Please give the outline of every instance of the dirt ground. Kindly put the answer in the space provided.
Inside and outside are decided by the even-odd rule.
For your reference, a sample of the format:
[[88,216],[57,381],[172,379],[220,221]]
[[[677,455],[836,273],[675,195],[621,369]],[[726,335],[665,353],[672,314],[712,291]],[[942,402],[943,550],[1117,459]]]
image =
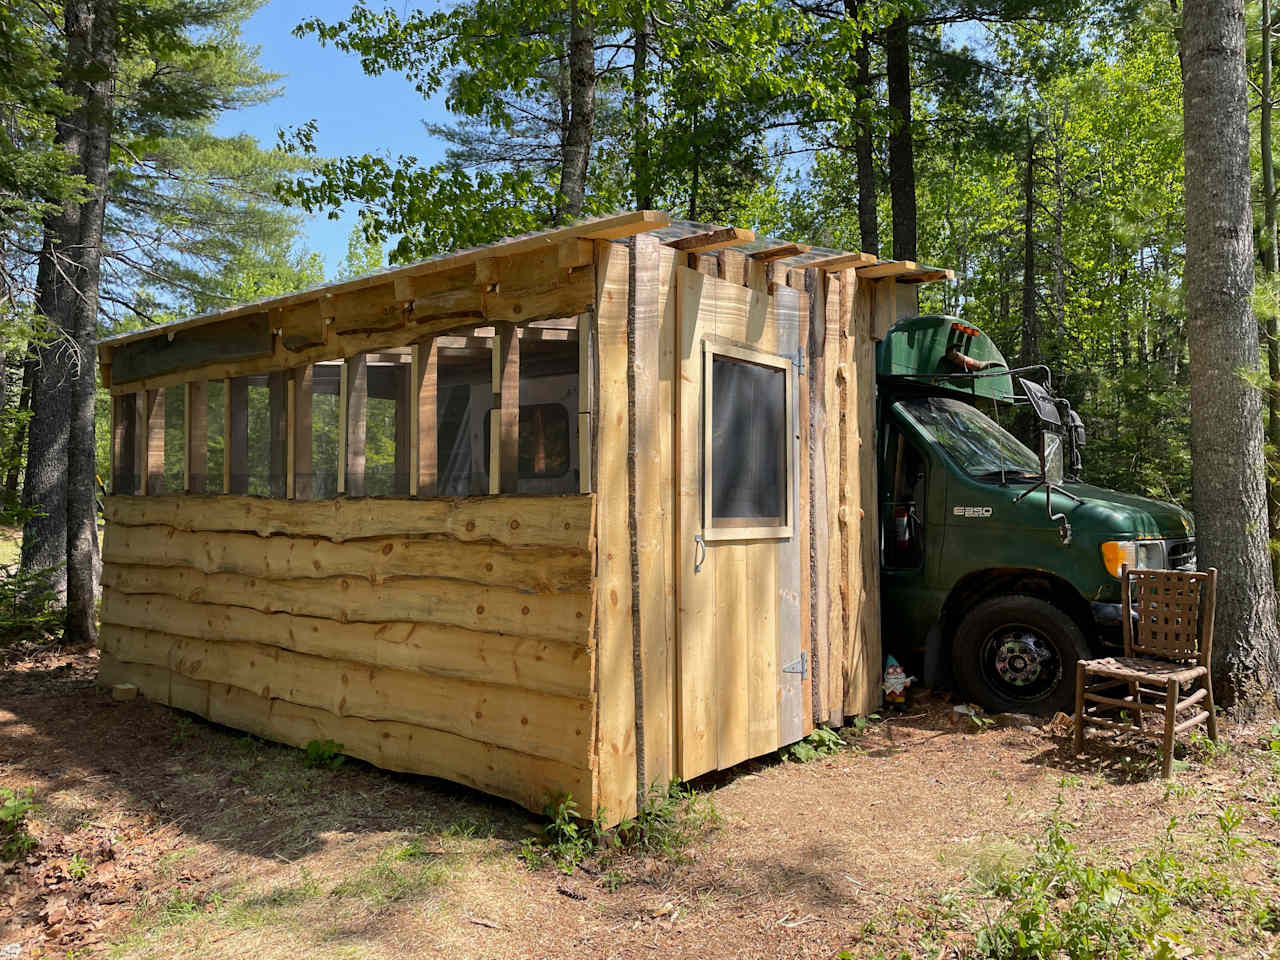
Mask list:
[[[97,656],[92,652],[35,656],[0,672],[0,786],[34,788],[40,807],[29,823],[39,846],[0,875],[0,957],[262,957],[635,958],[662,955],[710,957],[959,957],[979,954],[981,918],[996,910],[980,879],[1026,862],[1051,822],[1065,826],[1080,857],[1134,869],[1141,852],[1168,842],[1212,866],[1212,900],[1173,898],[1167,926],[1178,949],[1162,955],[1280,956],[1280,884],[1280,752],[1267,749],[1265,729],[1228,727],[1229,749],[1192,751],[1171,785],[1158,778],[1152,747],[1096,741],[1084,757],[1073,758],[1065,723],[1013,717],[975,724],[940,697],[918,697],[906,715],[845,732],[854,746],[811,762],[755,761],[695,784],[709,793],[720,818],[678,857],[598,857],[570,873],[526,863],[520,851],[544,821],[508,803],[437,780],[392,774],[349,760],[333,770],[309,767],[302,752],[258,740],[140,700],[116,703],[92,685]],[[1050,907],[1066,910],[1062,893],[1049,891]]]

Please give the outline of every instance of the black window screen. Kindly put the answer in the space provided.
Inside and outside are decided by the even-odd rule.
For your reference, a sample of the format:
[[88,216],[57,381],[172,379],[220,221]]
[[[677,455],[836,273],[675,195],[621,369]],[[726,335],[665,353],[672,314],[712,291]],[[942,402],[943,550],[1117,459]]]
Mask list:
[[711,525],[761,525],[760,520],[781,526],[786,524],[786,370],[719,354],[712,354],[711,467]]
[[[519,477],[523,479],[550,478],[563,476],[570,469],[570,445],[568,415],[564,406],[556,402],[521,406],[519,412],[518,446],[519,452]],[[487,467],[490,462],[491,442],[491,410],[485,413],[483,435],[485,439],[484,462]]]

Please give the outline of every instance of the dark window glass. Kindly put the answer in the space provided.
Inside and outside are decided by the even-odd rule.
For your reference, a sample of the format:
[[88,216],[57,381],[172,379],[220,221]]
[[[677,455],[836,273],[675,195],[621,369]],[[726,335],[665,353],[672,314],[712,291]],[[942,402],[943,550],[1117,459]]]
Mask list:
[[[563,405],[554,403],[522,405],[519,411],[519,477],[525,479],[553,478],[562,476],[568,472],[570,465],[570,445],[568,415]],[[490,411],[486,411],[484,426],[485,449],[484,462],[487,469],[490,462],[491,444]]]
[[785,525],[785,498],[786,376],[784,370],[718,354],[712,354],[711,505],[712,526],[721,521],[749,520]]

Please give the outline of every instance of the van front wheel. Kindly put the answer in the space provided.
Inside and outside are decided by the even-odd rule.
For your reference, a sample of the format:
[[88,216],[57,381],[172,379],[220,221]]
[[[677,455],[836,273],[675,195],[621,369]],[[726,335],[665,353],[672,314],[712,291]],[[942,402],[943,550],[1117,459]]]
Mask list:
[[1074,684],[1076,660],[1088,657],[1087,643],[1077,623],[1062,610],[1039,598],[1023,595],[993,597],[978,604],[964,616],[955,634],[952,651],[954,672],[960,694],[989,712],[1010,712],[1049,714],[1059,711],[1070,713],[1074,707]]

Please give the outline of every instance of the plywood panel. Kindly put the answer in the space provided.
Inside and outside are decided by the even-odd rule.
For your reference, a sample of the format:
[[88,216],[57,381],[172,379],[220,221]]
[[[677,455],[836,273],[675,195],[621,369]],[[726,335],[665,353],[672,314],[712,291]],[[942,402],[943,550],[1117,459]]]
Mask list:
[[346,622],[412,621],[437,623],[478,630],[557,639],[584,638],[588,633],[590,602],[589,593],[531,594],[515,590],[432,578],[397,579],[374,585],[362,578],[340,577],[317,579],[263,579],[228,573],[207,574],[191,568],[168,568],[107,563],[103,567],[102,583],[129,594],[164,594],[196,602],[213,601],[268,612],[286,612]]
[[[591,652],[584,644],[475,631],[443,625],[407,622],[341,623],[316,617],[262,612],[242,607],[188,601],[164,595],[129,596],[107,587],[103,590],[102,623],[213,641],[227,640],[268,645],[321,657],[352,660],[363,664],[520,687],[582,699],[590,697],[593,682]],[[167,656],[148,662],[167,663]],[[109,633],[102,648],[110,649]]]
[[633,668],[632,587],[628,517],[628,413],[627,346],[628,249],[623,245],[604,242],[597,244],[597,274],[599,281],[596,310],[596,336],[599,377],[597,452],[598,530],[597,643],[599,723],[600,801],[611,820],[633,814],[636,803],[635,677]]
[[181,531],[164,525],[128,527],[115,525],[103,552],[103,561],[161,567],[190,567],[208,573],[235,573],[269,579],[361,577],[375,583],[396,577],[434,577],[548,593],[565,590],[586,591],[591,583],[591,560],[587,552],[538,547],[516,547],[487,543],[461,543],[445,539],[382,537],[335,543],[322,538],[260,538],[255,534]]
[[107,497],[105,507],[108,523],[127,525],[163,524],[182,530],[237,531],[255,533],[263,537],[275,535],[321,537],[337,542],[363,538],[404,535],[446,535],[465,542],[490,541],[516,546],[531,545],[587,550],[591,541],[593,514],[592,495],[453,498],[420,501],[389,499],[370,501],[329,500],[304,503],[289,503],[249,497],[156,497],[143,501],[128,497]]

